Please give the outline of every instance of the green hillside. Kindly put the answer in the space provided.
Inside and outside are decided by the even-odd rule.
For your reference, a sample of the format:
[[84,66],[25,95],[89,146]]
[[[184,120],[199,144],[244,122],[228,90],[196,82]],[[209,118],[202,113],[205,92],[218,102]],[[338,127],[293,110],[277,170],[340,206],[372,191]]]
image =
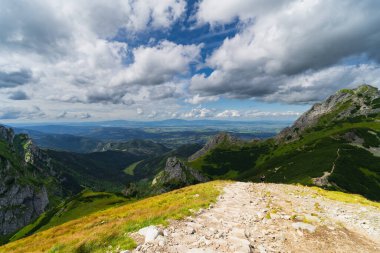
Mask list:
[[[247,143],[222,143],[194,161],[188,162],[191,167],[198,169],[212,178],[222,178],[259,181],[261,176],[265,175],[267,180],[272,182],[299,183],[308,185],[319,184],[315,182],[326,173],[332,173],[326,177],[327,181],[318,186],[361,194],[375,200],[380,200],[380,113],[379,104],[380,98],[379,91],[375,88],[365,85],[353,90],[343,90],[332,96],[323,103],[315,105],[310,111],[305,113],[291,128],[286,129],[275,138],[264,141],[259,141]],[[320,110],[323,113],[317,114]]]
[[130,165],[146,157],[120,151],[113,151],[97,152],[85,154],[46,150],[47,154],[53,159],[52,163],[55,169],[65,175],[69,175],[70,179],[68,181],[82,186],[90,188],[95,191],[101,191],[120,192],[124,186],[125,183],[128,182],[128,177],[123,170]]

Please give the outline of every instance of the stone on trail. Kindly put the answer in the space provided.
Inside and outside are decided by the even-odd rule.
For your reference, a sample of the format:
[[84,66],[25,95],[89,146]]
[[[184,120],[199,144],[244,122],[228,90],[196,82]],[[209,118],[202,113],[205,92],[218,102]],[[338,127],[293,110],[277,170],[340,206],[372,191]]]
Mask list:
[[155,240],[156,238],[160,233],[159,229],[155,226],[151,225],[151,226],[146,227],[139,230],[138,233],[143,236],[144,236],[145,240],[145,244],[147,242],[151,242]]
[[296,229],[306,230],[311,233],[314,233],[316,228],[316,227],[310,224],[305,223],[301,222],[297,222],[292,224],[292,227]]

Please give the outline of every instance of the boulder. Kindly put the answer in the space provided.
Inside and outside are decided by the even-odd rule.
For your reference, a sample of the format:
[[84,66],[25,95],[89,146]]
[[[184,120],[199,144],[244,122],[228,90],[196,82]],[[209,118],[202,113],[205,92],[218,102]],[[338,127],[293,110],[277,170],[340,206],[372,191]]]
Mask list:
[[145,227],[139,230],[138,233],[139,234],[145,237],[145,243],[154,241],[158,236],[160,234],[160,230],[155,226],[151,225],[152,226]]

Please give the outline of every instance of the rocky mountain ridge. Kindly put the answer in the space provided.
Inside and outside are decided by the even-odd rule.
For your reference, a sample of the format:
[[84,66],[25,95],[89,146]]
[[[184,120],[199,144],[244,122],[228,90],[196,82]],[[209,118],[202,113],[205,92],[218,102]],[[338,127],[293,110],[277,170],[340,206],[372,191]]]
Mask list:
[[213,149],[217,146],[223,143],[229,143],[234,144],[242,141],[239,140],[239,139],[227,133],[223,132],[220,133],[216,135],[212,138],[198,151],[189,157],[188,160],[190,162],[195,160],[207,153],[208,151]]
[[298,139],[305,130],[318,125],[319,124],[326,126],[332,123],[344,120],[360,120],[361,118],[365,118],[371,115],[380,113],[380,91],[375,87],[368,85],[362,85],[355,89],[344,89],[331,96],[321,103],[317,103],[312,106],[312,108],[299,117],[292,126],[284,129],[276,137],[276,141],[286,140],[286,141]]
[[155,177],[152,182],[152,187],[157,188],[156,192],[165,192],[169,190],[186,186],[197,183],[204,182],[208,181],[209,179],[201,174],[200,172],[191,168],[187,166],[180,160],[175,157],[168,157],[165,168],[160,172]]
[[355,89],[342,89],[321,103],[317,103],[308,111],[303,114],[292,126],[285,129],[274,138],[250,142],[222,142],[223,144],[214,143],[195,153],[195,160],[189,159],[189,165],[214,179],[219,178],[238,180],[244,180],[260,181],[260,176],[265,175],[267,181],[279,183],[300,183],[308,185],[316,185],[329,189],[361,194],[373,200],[379,200],[380,188],[380,172],[379,168],[380,160],[380,93],[377,88],[367,85],[362,85]]

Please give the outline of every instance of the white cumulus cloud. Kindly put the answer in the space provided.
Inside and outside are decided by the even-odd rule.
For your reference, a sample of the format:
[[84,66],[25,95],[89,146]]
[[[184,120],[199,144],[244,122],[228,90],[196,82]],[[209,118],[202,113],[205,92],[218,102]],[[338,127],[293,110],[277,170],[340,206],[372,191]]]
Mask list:
[[[353,0],[342,1],[322,0],[303,1],[299,0],[283,1],[245,0],[231,1],[202,0],[199,5],[199,9],[196,15],[198,22],[214,25],[224,25],[238,19],[241,26],[241,31],[233,37],[225,39],[222,45],[211,54],[206,61],[207,65],[214,70],[209,76],[202,74],[195,75],[192,79],[190,87],[194,94],[199,94],[212,96],[219,95],[243,98],[257,98],[268,100],[275,98],[279,102],[296,103],[300,100],[308,102],[308,97],[313,101],[323,99],[327,92],[322,92],[318,95],[308,96],[298,99],[295,86],[307,93],[311,93],[319,88],[329,86],[328,92],[353,84],[357,85],[361,84],[361,80],[352,75],[342,75],[340,79],[336,79],[335,71],[338,67],[341,72],[351,73],[356,64],[366,63],[366,67],[360,67],[362,71],[360,76],[373,76],[379,67],[380,57],[380,50],[378,46],[380,42],[380,16],[376,14],[380,8],[380,2],[368,0],[358,2]],[[326,85],[316,79],[328,74],[330,79]],[[315,79],[314,84],[310,86],[306,85],[305,79]]]

